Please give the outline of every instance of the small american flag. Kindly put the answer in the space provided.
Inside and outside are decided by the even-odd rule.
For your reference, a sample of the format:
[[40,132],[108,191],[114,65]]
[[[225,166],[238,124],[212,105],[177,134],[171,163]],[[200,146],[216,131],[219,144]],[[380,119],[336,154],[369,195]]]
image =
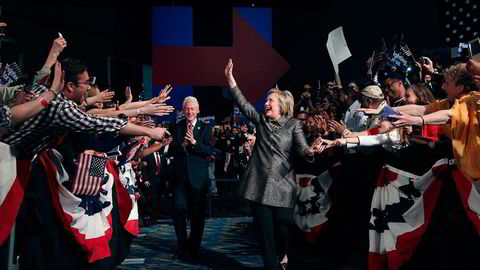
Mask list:
[[91,155],[83,153],[79,155],[77,171],[72,187],[72,193],[76,195],[96,195],[100,190],[103,180],[106,164],[106,159],[101,157]]
[[18,67],[17,63],[14,63],[10,64],[6,64],[4,68],[1,72],[0,80],[0,84],[4,85],[12,83],[16,81],[22,76],[22,72],[20,68]]
[[372,76],[376,74],[380,71],[385,69],[385,65],[387,61],[387,48],[384,40],[382,37],[382,42],[380,47],[378,50],[374,50],[372,54],[372,55],[367,62],[368,68],[369,68],[368,73],[371,77]]

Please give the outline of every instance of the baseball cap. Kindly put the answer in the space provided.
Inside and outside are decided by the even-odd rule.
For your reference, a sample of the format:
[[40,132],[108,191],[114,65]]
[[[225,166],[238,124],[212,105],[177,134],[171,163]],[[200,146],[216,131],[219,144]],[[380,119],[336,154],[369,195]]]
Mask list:
[[376,85],[372,85],[365,87],[361,92],[361,94],[367,97],[373,98],[376,99],[383,99],[384,97],[384,95],[380,87]]

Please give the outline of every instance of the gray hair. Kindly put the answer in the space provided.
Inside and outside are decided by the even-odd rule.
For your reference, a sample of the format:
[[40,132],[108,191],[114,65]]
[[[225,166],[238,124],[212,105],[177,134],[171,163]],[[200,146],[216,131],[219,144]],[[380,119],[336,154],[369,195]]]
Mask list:
[[183,109],[187,103],[193,103],[195,107],[196,107],[198,111],[199,109],[199,105],[198,101],[195,97],[191,96],[187,96],[187,98],[186,96],[183,102],[182,107]]

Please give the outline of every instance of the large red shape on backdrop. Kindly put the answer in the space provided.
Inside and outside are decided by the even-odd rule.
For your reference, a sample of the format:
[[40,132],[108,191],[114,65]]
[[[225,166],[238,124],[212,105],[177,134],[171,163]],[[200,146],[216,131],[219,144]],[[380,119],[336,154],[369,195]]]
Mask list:
[[227,84],[224,74],[224,69],[228,59],[232,57],[234,64],[234,75],[246,98],[251,102],[255,102],[268,90],[273,86],[276,82],[289,68],[288,64],[255,29],[251,26],[234,11],[233,16],[233,47],[220,47],[170,46],[160,46],[153,49],[153,85],[160,85],[168,84],[177,85],[208,86],[223,86]]

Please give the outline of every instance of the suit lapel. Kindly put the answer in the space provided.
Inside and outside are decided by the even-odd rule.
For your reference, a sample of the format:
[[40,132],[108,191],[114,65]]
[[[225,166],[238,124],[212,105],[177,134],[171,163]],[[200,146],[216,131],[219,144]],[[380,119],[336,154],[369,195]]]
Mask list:
[[184,140],[185,134],[186,136],[187,128],[187,122],[185,121],[182,123],[180,123],[178,124],[179,128],[179,140],[181,144]]
[[199,135],[200,137],[201,126],[201,122],[197,120],[197,122],[194,128],[193,127],[194,131],[193,129],[193,135],[195,139],[198,139]]

